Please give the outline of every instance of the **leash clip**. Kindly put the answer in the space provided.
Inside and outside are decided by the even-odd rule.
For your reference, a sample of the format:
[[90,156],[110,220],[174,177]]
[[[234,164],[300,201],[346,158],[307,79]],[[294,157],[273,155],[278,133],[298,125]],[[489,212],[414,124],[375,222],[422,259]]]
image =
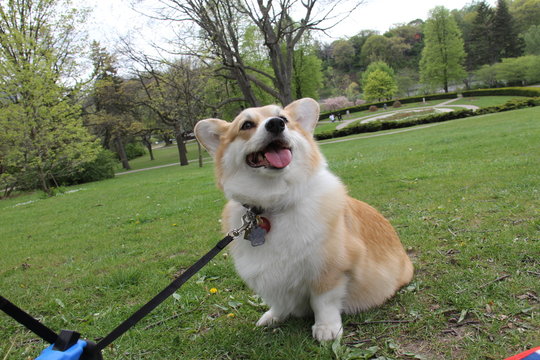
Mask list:
[[250,229],[256,225],[257,224],[256,215],[250,211],[246,212],[242,217],[242,224],[239,228],[231,230],[228,234],[230,236],[235,238],[239,236],[243,232]]

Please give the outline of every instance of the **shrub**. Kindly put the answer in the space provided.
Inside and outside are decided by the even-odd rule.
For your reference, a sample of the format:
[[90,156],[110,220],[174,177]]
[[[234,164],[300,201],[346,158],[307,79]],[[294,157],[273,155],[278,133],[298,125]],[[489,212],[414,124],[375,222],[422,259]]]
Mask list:
[[144,146],[144,145],[139,142],[134,142],[136,143],[129,143],[125,146],[125,150],[128,160],[131,160],[141,156],[143,156],[146,154],[146,150]]
[[398,100],[396,100],[393,104],[392,106],[395,108],[398,108],[402,106],[401,102]]
[[105,149],[101,149],[94,161],[84,164],[80,170],[73,174],[59,177],[56,178],[58,183],[64,185],[71,185],[102,180],[114,177],[114,171],[118,161],[115,153]]
[[369,107],[369,111],[374,112],[378,110],[377,106],[376,105],[372,105]]
[[481,89],[473,90],[463,91],[462,95],[465,97],[486,96],[517,96],[532,97],[536,97],[540,96],[540,88],[530,87],[506,87],[504,88]]

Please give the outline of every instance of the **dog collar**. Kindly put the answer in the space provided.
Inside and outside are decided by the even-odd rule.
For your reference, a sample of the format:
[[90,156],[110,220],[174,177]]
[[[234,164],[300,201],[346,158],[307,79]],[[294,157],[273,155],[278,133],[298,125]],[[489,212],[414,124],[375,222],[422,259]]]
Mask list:
[[250,241],[252,246],[258,246],[264,244],[266,234],[271,230],[271,224],[268,218],[259,215],[263,213],[263,209],[258,207],[251,207],[247,205],[242,205],[247,209],[246,214],[242,217],[243,222],[247,224],[244,234],[244,239]]

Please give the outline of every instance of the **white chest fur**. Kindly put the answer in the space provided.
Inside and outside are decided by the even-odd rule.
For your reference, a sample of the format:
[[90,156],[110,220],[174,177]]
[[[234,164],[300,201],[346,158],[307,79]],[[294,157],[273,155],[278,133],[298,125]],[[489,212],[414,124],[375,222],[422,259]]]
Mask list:
[[[232,253],[237,271],[247,284],[263,298],[268,305],[277,307],[295,315],[302,315],[309,311],[309,285],[315,281],[322,270],[324,263],[324,256],[322,243],[327,235],[328,230],[324,218],[324,205],[320,199],[341,184],[333,175],[326,171],[322,171],[315,178],[319,181],[311,181],[302,185],[311,194],[295,200],[294,205],[275,213],[269,212],[261,215],[267,217],[271,224],[271,230],[266,235],[266,240],[264,244],[254,248],[250,242],[241,237],[235,240],[232,247]],[[232,201],[229,207],[227,223],[235,227],[240,225],[240,220],[246,210],[240,203]],[[283,194],[284,198],[292,194]],[[286,203],[291,203],[289,198]]]

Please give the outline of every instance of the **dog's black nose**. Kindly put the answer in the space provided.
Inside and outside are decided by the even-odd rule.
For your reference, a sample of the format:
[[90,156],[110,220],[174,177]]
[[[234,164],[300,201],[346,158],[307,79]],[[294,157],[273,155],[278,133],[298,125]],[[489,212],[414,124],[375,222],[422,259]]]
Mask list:
[[285,124],[285,120],[282,118],[273,118],[269,120],[268,120],[265,126],[266,130],[271,133],[277,135],[284,131],[286,125]]

